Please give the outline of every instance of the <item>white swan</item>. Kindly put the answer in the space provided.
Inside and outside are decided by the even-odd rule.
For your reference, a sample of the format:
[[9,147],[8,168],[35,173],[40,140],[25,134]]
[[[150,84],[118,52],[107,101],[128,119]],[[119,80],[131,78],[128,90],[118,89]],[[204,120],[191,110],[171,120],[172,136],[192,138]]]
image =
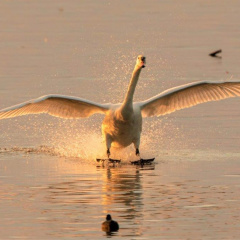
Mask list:
[[198,104],[210,101],[215,101],[232,97],[240,96],[240,82],[201,82],[191,83],[167,90],[154,97],[144,101],[133,103],[133,96],[139,77],[141,71],[145,66],[145,56],[139,55],[135,66],[125,98],[122,104],[100,104],[76,97],[57,95],[48,95],[17,105],[4,109],[0,111],[0,119],[9,118],[30,114],[48,113],[53,116],[64,118],[77,118],[88,117],[96,113],[106,114],[102,124],[102,132],[105,139],[108,158],[110,155],[110,150],[111,146],[116,147],[126,147],[133,143],[136,150],[136,155],[139,155],[140,136],[142,129],[142,116],[147,117],[164,115],[182,109],[191,107]]

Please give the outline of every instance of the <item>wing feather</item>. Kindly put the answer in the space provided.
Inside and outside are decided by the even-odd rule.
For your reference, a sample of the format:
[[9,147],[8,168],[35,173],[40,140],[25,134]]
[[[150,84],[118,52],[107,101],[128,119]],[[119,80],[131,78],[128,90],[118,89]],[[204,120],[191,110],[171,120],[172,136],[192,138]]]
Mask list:
[[0,119],[9,118],[30,114],[34,114],[47,113],[51,115],[56,117],[72,119],[73,118],[79,118],[88,117],[96,113],[101,113],[103,114],[110,109],[108,104],[99,104],[83,99],[75,97],[66,96],[60,95],[48,95],[35,99],[1,110],[0,111]]
[[156,96],[145,101],[137,103],[141,110],[143,117],[158,116],[168,114],[181,109],[187,108],[206,102],[213,101],[217,101],[223,99],[240,96],[240,81],[232,82],[200,82],[192,83],[173,88],[163,92]]

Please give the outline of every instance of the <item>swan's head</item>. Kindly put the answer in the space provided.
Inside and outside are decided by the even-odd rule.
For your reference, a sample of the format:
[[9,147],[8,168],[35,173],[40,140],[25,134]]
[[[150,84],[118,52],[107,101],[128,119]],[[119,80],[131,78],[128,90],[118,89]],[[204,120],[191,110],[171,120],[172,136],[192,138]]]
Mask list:
[[142,56],[144,55],[140,55],[137,57],[136,66],[140,68],[144,68],[145,66],[146,61],[146,57]]

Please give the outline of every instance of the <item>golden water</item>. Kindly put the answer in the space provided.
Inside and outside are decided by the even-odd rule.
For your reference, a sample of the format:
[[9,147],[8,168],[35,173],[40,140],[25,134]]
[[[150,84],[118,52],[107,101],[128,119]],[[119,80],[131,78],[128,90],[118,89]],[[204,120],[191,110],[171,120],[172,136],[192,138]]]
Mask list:
[[[240,120],[239,99],[231,99],[223,101],[205,104],[173,113],[165,117],[144,119],[141,149],[142,157],[156,157],[155,165],[145,168],[137,168],[128,164],[134,156],[134,148],[130,147],[123,151],[112,150],[113,157],[123,158],[123,164],[115,168],[98,166],[94,159],[105,155],[106,150],[102,141],[100,125],[103,116],[93,116],[89,119],[73,120],[62,120],[47,116],[28,116],[0,121],[0,239],[106,239],[106,235],[101,230],[101,224],[108,212],[119,222],[120,231],[109,237],[123,239],[238,239],[240,234],[239,222],[240,198],[239,190],[240,164],[239,160],[240,132]],[[135,96],[136,101],[147,99],[168,88],[195,81],[240,79],[240,53],[239,42],[240,36],[239,1],[208,1],[204,0],[168,1],[90,1],[86,0],[78,1],[36,1],[15,0],[0,2],[1,30],[0,53],[0,109],[50,93],[76,96],[102,103],[122,101],[138,54],[145,54],[148,62],[141,75]],[[223,51],[222,58],[212,58],[207,55],[221,47]]]

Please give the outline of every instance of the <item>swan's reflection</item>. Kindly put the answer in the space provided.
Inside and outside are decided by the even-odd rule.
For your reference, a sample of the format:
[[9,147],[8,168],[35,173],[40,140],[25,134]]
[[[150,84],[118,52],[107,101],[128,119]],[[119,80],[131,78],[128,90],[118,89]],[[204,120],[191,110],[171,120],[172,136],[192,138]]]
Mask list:
[[[97,168],[90,167],[83,172],[71,175],[61,175],[62,180],[51,184],[42,190],[42,192],[45,204],[43,213],[47,222],[50,222],[62,227],[71,226],[71,234],[76,231],[101,231],[100,225],[108,212],[119,222],[121,231],[122,234],[124,228],[127,229],[128,234],[141,235],[141,229],[139,226],[139,222],[143,215],[143,192],[142,179],[144,172],[140,169],[135,167],[122,165],[122,167],[109,168]],[[61,234],[65,233],[65,230],[59,230]]]
[[106,173],[103,178],[102,197],[102,204],[104,208],[104,213],[108,213],[109,211],[120,212],[123,217],[130,219],[141,216],[143,202],[142,204],[142,188],[141,179],[142,175],[139,169],[129,168],[107,168]]
[[104,215],[108,213],[112,214],[118,221],[119,219],[120,229],[119,234],[125,234],[125,229],[128,236],[141,236],[143,231],[141,226],[138,224],[140,223],[144,213],[143,188],[142,181],[143,173],[141,168],[131,167],[127,166],[122,166],[122,167],[102,169],[101,170],[103,173],[102,198],[102,202],[103,210]]

